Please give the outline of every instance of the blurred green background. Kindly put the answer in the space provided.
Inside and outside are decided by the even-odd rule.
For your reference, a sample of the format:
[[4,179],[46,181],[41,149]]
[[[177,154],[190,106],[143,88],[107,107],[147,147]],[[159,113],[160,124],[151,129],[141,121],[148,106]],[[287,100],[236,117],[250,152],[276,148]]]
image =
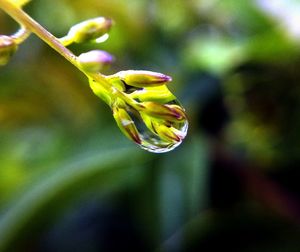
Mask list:
[[[258,251],[287,252],[300,251],[300,203],[299,199],[300,135],[300,2],[296,0],[131,0],[127,1],[115,0],[34,0],[24,8],[28,13],[56,36],[63,36],[73,24],[97,16],[111,17],[115,22],[109,40],[99,45],[88,43],[69,48],[76,54],[97,48],[106,50],[115,56],[116,60],[106,74],[128,69],[145,69],[164,73],[174,77],[169,87],[186,109],[190,124],[188,137],[176,150],[165,154],[149,154],[126,139],[116,126],[109,108],[90,91],[86,77],[33,35],[23,44],[8,64],[0,68],[0,251],[24,252],[89,251],[215,251],[220,247],[229,251]],[[0,11],[0,34],[12,34],[17,28],[17,24]]]

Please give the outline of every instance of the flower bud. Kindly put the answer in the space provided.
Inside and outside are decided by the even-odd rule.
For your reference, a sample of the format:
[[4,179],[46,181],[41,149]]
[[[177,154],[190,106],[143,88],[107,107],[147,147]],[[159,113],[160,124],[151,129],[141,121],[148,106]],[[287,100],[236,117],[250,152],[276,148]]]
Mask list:
[[172,80],[172,78],[166,75],[159,73],[150,71],[138,70],[129,70],[125,71],[121,71],[115,74],[128,85],[135,87],[150,87],[163,85]]
[[79,43],[86,42],[92,40],[94,40],[106,34],[110,29],[112,25],[112,20],[107,18],[101,17],[97,17],[99,18],[90,19],[82,22],[71,27],[71,28],[68,33],[67,37],[68,37],[74,42]]
[[113,99],[110,93],[99,83],[93,79],[91,78],[89,78],[89,84],[91,88],[95,95],[96,95],[100,98],[107,104],[110,106],[112,103]]
[[180,133],[179,131],[172,127],[169,127],[163,124],[155,124],[154,126],[157,133],[161,138],[167,141],[176,142],[180,142],[182,139],[179,133]]
[[135,143],[140,144],[142,142],[140,138],[139,133],[132,119],[129,115],[124,108],[121,108],[117,106],[114,106],[112,107],[113,111],[113,117],[114,117],[116,121],[118,126],[123,133],[130,139],[134,141]]
[[162,103],[167,103],[176,99],[176,98],[170,91],[165,84],[161,86],[153,87],[147,87],[140,90],[137,90],[130,94],[128,95],[133,99],[138,100],[142,102],[146,101],[150,101]]
[[184,134],[183,136],[180,131],[169,125],[164,124],[164,122],[160,120],[156,119],[144,114],[141,115],[144,122],[148,129],[158,136],[163,140],[167,142],[173,142],[171,143],[179,142],[184,138]]
[[147,102],[143,102],[139,104],[141,106],[141,110],[145,113],[151,116],[159,118],[173,122],[176,121],[181,121],[186,119],[186,116],[183,109],[180,106],[176,105],[161,104],[154,102],[149,102],[151,101]]
[[108,82],[114,87],[120,91],[123,92],[126,90],[125,84],[118,78],[115,78],[111,76],[107,76],[105,77]]
[[114,59],[114,57],[108,53],[104,51],[100,50],[93,50],[86,53],[83,53],[78,56],[78,59],[79,63],[83,70],[90,72],[98,72],[106,65],[108,65],[112,63]]
[[4,35],[0,35],[0,66],[3,65],[7,64],[7,63],[13,54],[14,54],[18,47],[13,38]]

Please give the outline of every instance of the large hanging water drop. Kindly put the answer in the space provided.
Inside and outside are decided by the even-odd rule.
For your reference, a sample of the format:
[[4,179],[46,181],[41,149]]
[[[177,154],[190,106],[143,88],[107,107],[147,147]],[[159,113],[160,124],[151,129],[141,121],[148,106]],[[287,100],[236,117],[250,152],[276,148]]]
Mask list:
[[[188,122],[185,116],[177,120],[170,118],[166,115],[156,116],[141,112],[127,104],[122,106],[122,109],[117,104],[112,106],[114,113],[114,117],[120,129],[128,138],[132,140],[142,148],[148,151],[156,153],[164,153],[172,150],[181,144],[187,133],[188,127]],[[170,107],[179,108],[183,110],[178,101],[175,99],[164,104],[152,103],[155,105]]]

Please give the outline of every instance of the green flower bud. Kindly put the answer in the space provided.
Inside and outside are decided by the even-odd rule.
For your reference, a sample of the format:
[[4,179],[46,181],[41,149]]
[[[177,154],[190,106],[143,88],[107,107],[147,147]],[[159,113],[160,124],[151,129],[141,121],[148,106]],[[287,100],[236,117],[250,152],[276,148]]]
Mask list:
[[86,41],[94,40],[106,34],[110,29],[112,25],[112,20],[107,18],[101,17],[97,17],[99,18],[90,19],[82,22],[73,26],[72,26],[67,35],[68,38],[74,42],[79,43],[88,42]]
[[13,38],[4,35],[0,35],[0,66],[3,65],[7,64],[13,54],[14,54],[18,47]]
[[108,65],[112,63],[114,59],[113,56],[106,52],[101,50],[91,50],[93,51],[88,51],[90,52],[80,54],[77,59],[78,59],[79,63],[83,70],[87,71],[88,72],[98,72],[106,65]]
[[179,133],[180,133],[179,131],[172,127],[169,127],[163,124],[154,124],[155,130],[160,137],[166,141],[176,142],[180,142],[182,139]]
[[106,79],[109,83],[120,91],[122,91],[122,92],[126,90],[125,85],[120,79],[113,76],[113,75],[111,76],[106,76]]
[[169,125],[164,124],[164,121],[154,118],[144,114],[141,114],[143,120],[148,129],[165,141],[175,143],[173,142],[178,142],[182,140],[184,137],[181,133],[180,131]]
[[104,101],[104,102],[110,106],[111,106],[113,99],[110,93],[99,83],[94,80],[95,79],[89,78],[89,83],[91,88],[95,95],[96,95]]
[[148,87],[144,88],[141,90],[137,90],[130,94],[128,95],[133,99],[138,100],[142,102],[146,101],[150,101],[162,103],[162,104],[167,103],[176,99],[176,98],[170,91],[165,84],[161,86],[153,87]]
[[115,119],[119,128],[123,132],[125,136],[134,141],[135,143],[140,144],[142,142],[140,138],[139,133],[132,119],[126,111],[125,109],[117,106],[113,106],[112,108],[113,112],[113,116]]
[[166,75],[159,73],[150,71],[138,70],[128,70],[126,71],[121,71],[115,74],[115,76],[117,76],[128,85],[135,87],[151,87],[163,85],[172,80],[172,78]]
[[142,112],[153,117],[159,118],[173,122],[176,121],[182,121],[186,119],[186,116],[184,111],[180,106],[176,105],[161,104],[154,102],[143,102],[139,104],[141,108]]

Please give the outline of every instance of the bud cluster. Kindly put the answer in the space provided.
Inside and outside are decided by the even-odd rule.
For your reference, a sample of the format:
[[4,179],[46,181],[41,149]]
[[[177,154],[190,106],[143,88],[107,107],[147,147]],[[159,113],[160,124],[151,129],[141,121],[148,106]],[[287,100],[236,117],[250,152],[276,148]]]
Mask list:
[[152,146],[157,145],[161,146],[161,150],[166,147],[175,146],[181,142],[186,135],[187,125],[186,115],[183,108],[178,103],[175,96],[167,88],[166,84],[171,81],[171,77],[163,74],[149,71],[135,70],[130,70],[126,71],[121,71],[115,74],[106,77],[107,81],[119,92],[111,93],[106,90],[97,88],[94,83],[90,83],[95,93],[103,99],[111,106],[113,114],[118,126],[127,137],[144,148],[156,152],[156,149]]
[[[108,33],[113,23],[111,19],[103,17],[96,17],[98,18],[89,19],[75,25],[71,27],[67,35],[59,39],[59,40],[65,47],[73,43],[78,43],[93,42],[100,43],[105,41],[108,37]],[[78,67],[83,71],[87,73],[98,72],[104,67],[112,63],[114,57],[107,52],[100,50],[92,50],[85,53],[80,54],[76,59],[78,63]]]
[[64,47],[74,43],[78,43],[93,42],[100,43],[108,38],[108,33],[113,23],[110,18],[99,17],[87,20],[77,24],[71,27],[66,36],[59,39],[56,38],[36,22],[22,12],[21,7],[31,0],[2,0],[5,5],[5,10],[14,10],[12,16],[21,15],[25,23],[20,23],[21,28],[18,32],[11,36],[0,35],[0,66],[6,64],[22,42],[28,37],[31,32],[35,33],[80,70],[89,78],[89,84],[94,93],[98,96],[111,107],[114,119],[122,132],[130,139],[143,148],[149,151],[158,153],[168,151],[173,149],[181,143],[187,133],[188,124],[185,112],[175,97],[168,88],[167,84],[172,81],[172,77],[159,73],[150,71],[136,70],[120,71],[115,74],[107,76],[100,73],[103,67],[110,64],[114,60],[113,56],[106,52],[98,49],[89,51],[76,56]]

